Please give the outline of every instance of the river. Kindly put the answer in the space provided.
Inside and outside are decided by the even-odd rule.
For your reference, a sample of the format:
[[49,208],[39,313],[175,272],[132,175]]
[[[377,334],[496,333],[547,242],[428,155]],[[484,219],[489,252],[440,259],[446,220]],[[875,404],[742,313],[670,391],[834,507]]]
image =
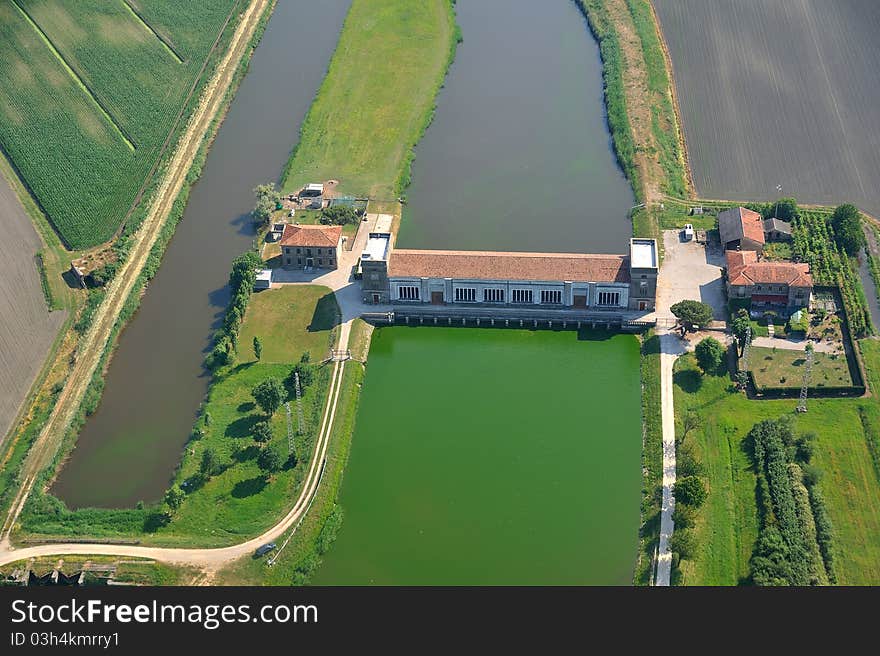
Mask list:
[[606,121],[599,49],[581,12],[571,0],[461,0],[455,7],[463,38],[437,103],[436,116],[416,149],[412,184],[407,191],[408,203],[398,242],[401,247],[570,252],[624,252],[632,231],[627,212],[634,202],[631,187],[616,162]]
[[106,386],[100,407],[83,428],[76,447],[51,490],[71,507],[121,507],[158,500],[170,481],[210,380],[201,363],[228,300],[227,279],[232,259],[250,246],[255,235],[248,214],[253,205],[252,187],[263,182],[277,180],[298,137],[299,127],[323,78],[351,0],[280,0],[209,154],[201,179],[193,188],[185,214],[167,250],[161,268],[149,287],[137,314],[122,335],[106,377]]

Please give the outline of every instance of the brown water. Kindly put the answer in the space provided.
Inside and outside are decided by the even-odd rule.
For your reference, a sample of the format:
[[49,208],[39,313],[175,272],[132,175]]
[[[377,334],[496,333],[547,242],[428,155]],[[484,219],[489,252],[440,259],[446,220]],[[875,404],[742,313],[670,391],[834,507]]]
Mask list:
[[463,38],[437,102],[436,117],[417,148],[407,206],[398,244],[402,247],[572,252],[624,253],[632,229],[627,213],[634,202],[631,188],[616,161],[606,123],[599,49],[579,8],[570,0],[461,0],[455,7]]
[[167,251],[159,273],[150,284],[139,311],[122,336],[106,378],[106,387],[101,405],[82,430],[76,448],[51,490],[71,507],[122,507],[158,499],[166,488],[187,439],[210,380],[201,363],[228,300],[227,278],[232,259],[251,245],[254,235],[248,213],[253,205],[252,188],[258,184],[277,179],[297,139],[299,126],[325,73],[351,0],[280,0],[210,152],[200,182],[193,188],[185,214]]

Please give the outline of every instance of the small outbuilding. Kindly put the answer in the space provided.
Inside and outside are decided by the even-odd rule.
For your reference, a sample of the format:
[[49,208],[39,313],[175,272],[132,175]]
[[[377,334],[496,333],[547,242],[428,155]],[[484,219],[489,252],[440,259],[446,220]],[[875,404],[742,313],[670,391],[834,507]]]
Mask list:
[[776,218],[764,219],[764,231],[766,241],[792,241],[792,231],[791,224]]
[[324,192],[324,187],[323,183],[312,183],[305,186],[301,192],[301,197],[311,197],[309,198],[319,197],[323,196]]
[[721,242],[725,250],[732,250],[753,251],[759,254],[763,252],[765,241],[764,223],[760,214],[743,207],[738,207],[723,211],[718,214],[718,225]]
[[254,289],[257,290],[270,289],[272,282],[272,269],[264,269],[257,272],[257,273],[254,285]]

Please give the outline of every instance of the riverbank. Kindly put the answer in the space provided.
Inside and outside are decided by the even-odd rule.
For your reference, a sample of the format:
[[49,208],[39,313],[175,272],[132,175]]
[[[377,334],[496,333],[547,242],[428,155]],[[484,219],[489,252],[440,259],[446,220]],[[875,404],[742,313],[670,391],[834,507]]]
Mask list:
[[157,270],[163,253],[183,212],[190,189],[199,175],[208,149],[237,86],[246,71],[247,63],[274,4],[269,0],[255,0],[239,22],[230,27],[229,46],[218,54],[206,92],[197,97],[198,104],[176,149],[144,205],[143,219],[128,239],[127,257],[107,291],[103,302],[94,314],[91,325],[69,350],[62,349],[60,353],[79,354],[68,360],[65,373],[47,390],[45,381],[37,401],[43,409],[32,416],[46,422],[40,427],[32,423],[19,431],[19,437],[33,440],[33,446],[16,439],[8,447],[15,458],[7,458],[5,468],[14,468],[10,480],[21,484],[13,502],[10,493],[2,501],[11,509],[3,530],[7,533],[13,528],[15,514],[33,487],[39,489],[49,480],[67,452],[72,448],[79,428],[87,415],[96,408],[102,391],[103,373],[118,336],[137,308],[145,285]]
[[661,238],[656,205],[666,196],[687,197],[692,190],[684,140],[679,120],[670,66],[650,0],[575,0],[587,17],[594,35],[599,42],[604,68],[603,74],[608,121],[618,159],[632,185],[638,201],[645,205],[632,213],[634,236]]

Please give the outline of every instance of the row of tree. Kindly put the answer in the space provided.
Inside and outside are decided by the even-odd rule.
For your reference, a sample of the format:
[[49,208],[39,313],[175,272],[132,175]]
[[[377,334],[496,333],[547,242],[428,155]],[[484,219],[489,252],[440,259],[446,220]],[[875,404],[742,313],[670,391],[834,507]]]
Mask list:
[[206,359],[206,364],[210,369],[214,369],[231,364],[237,351],[239,331],[248,306],[256,278],[256,273],[262,262],[258,254],[252,250],[238,257],[234,260],[229,280],[229,284],[231,291],[231,298],[221,327],[214,337],[214,347]]
[[[806,486],[814,487],[819,479],[818,469],[808,464],[813,452],[813,435],[796,436],[793,431],[791,416],[773,420],[764,420],[753,427],[748,436],[757,478],[756,492],[760,525],[760,532],[750,564],[752,581],[758,585],[825,585],[836,580],[833,566],[831,525],[824,507],[824,501],[817,489],[812,495]],[[814,509],[818,504],[819,510],[817,521]]]

